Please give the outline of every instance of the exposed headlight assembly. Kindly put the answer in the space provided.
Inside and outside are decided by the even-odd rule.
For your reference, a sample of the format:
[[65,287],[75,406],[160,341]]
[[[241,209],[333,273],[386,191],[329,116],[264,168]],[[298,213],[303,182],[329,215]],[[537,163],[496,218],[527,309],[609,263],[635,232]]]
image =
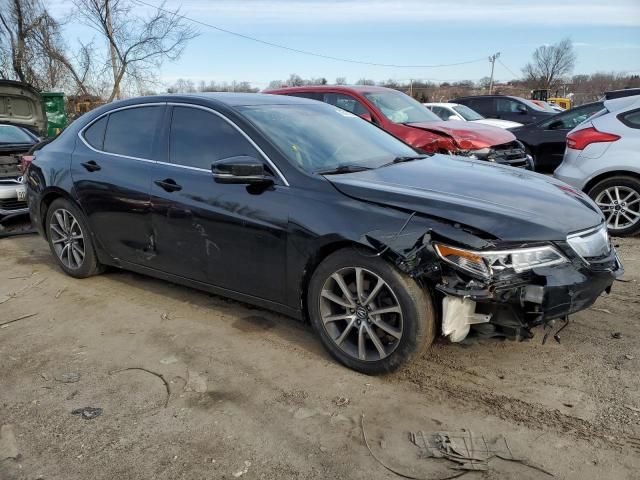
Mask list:
[[610,242],[606,223],[600,226],[567,236],[567,241],[574,251],[582,258],[586,260],[593,258],[601,257],[609,254],[611,250]]
[[551,245],[498,251],[473,251],[441,244],[433,243],[437,254],[446,262],[460,269],[484,278],[490,278],[497,273],[508,272],[522,273],[537,267],[549,266],[569,262],[566,258]]

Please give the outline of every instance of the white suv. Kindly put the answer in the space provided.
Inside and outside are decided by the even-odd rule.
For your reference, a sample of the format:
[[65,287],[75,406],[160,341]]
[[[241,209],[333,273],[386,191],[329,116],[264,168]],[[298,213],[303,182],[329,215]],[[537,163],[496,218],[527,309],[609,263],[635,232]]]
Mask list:
[[621,236],[637,234],[640,230],[640,95],[605,101],[603,110],[599,112],[572,130],[567,136],[567,145],[562,163],[554,172],[555,177],[586,192],[596,203],[604,214],[611,234]]

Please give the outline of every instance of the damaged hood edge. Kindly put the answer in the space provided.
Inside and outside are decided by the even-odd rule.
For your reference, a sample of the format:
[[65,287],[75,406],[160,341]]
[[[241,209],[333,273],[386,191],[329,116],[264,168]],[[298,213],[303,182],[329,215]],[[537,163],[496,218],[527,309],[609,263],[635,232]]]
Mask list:
[[504,167],[447,156],[436,155],[428,159],[360,172],[328,177],[329,181],[341,192],[351,197],[384,205],[471,227],[506,242],[563,241],[568,234],[598,225],[602,220],[602,215],[582,194],[553,179],[510,167]]

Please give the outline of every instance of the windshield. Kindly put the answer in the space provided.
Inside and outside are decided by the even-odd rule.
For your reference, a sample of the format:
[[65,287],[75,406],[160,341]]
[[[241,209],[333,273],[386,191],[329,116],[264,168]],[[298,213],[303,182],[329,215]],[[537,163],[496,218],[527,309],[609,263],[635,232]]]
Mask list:
[[35,143],[33,138],[28,134],[20,128],[12,125],[0,125],[0,144],[31,144]]
[[[542,106],[530,100],[522,98],[518,99],[521,101],[531,108],[538,111],[549,111],[546,109]],[[552,109],[551,110],[552,112],[556,112]]]
[[458,105],[451,107],[459,114],[467,121],[472,121],[484,119],[484,117],[465,105]]
[[242,114],[275,143],[291,163],[310,173],[319,172],[346,166],[368,168],[376,168],[390,162],[393,158],[417,155],[415,150],[375,126],[351,113],[331,105],[317,104],[299,104],[297,105],[260,105],[240,107]]
[[378,108],[385,117],[394,123],[417,123],[441,121],[440,118],[426,107],[409,96],[399,91],[384,91],[382,92],[372,92],[364,93],[364,96]]

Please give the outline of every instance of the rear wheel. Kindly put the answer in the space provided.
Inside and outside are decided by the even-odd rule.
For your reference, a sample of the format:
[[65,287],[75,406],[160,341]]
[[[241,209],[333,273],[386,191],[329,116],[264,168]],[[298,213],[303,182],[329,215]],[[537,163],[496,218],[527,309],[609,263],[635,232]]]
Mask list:
[[640,232],[640,182],[637,178],[625,176],[607,178],[595,185],[588,193],[602,211],[605,217],[609,231],[612,235],[621,236],[627,236],[636,234]]
[[83,214],[77,206],[62,197],[53,201],[46,213],[45,226],[50,248],[61,268],[69,275],[79,278],[85,278],[101,272],[102,268],[98,261],[91,239],[89,228]]
[[368,374],[379,374],[393,371],[423,352],[434,339],[435,321],[430,295],[411,278],[401,273],[381,258],[350,248],[336,252],[325,259],[314,272],[308,291],[308,308],[312,324],[325,346],[332,356],[350,368]]

